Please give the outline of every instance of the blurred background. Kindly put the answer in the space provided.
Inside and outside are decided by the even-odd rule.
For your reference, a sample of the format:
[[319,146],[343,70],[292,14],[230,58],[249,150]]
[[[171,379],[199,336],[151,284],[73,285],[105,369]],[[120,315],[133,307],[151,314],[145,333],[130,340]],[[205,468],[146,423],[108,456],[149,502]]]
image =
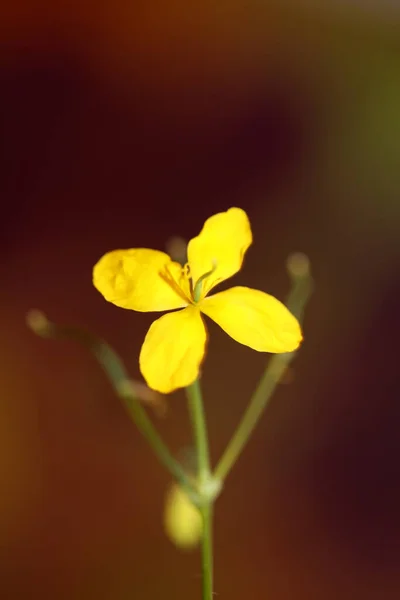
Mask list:
[[[197,552],[183,553],[170,544],[162,529],[164,498],[169,480],[138,435],[93,359],[74,344],[37,339],[24,325],[27,310],[40,307],[53,321],[84,326],[104,336],[123,356],[133,377],[138,377],[138,351],[153,315],[141,315],[108,305],[91,285],[91,267],[107,250],[129,247],[165,248],[170,236],[196,236],[207,216],[236,205],[249,212],[255,241],[235,282],[259,288],[284,299],[289,286],[284,260],[292,250],[309,254],[317,287],[306,313],[304,346],[294,365],[292,384],[280,387],[217,503],[215,548],[217,598],[278,600],[331,598],[394,599],[400,595],[399,281],[400,243],[400,7],[395,0],[305,2],[242,0],[211,2],[114,2],[6,0],[0,7],[1,236],[0,339],[0,596],[6,600],[34,599],[103,600],[200,598],[200,564]],[[264,367],[265,357],[236,344],[210,323],[211,340],[203,378],[214,462],[220,456]],[[177,454],[191,441],[183,393],[168,396],[166,417],[153,417]]]

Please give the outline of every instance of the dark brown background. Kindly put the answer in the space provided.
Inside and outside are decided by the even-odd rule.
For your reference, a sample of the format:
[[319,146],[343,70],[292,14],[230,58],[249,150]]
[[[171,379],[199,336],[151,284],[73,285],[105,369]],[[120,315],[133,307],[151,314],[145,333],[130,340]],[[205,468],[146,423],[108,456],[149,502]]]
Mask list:
[[[34,337],[25,326],[25,313],[32,307],[42,308],[54,321],[81,324],[106,337],[121,352],[133,376],[138,376],[137,356],[152,315],[139,315],[108,305],[91,285],[91,267],[103,252],[118,247],[146,246],[163,249],[170,235],[195,236],[208,216],[237,204],[248,211],[256,240],[236,281],[285,297],[288,285],[283,263],[294,249],[309,254],[317,286],[306,316],[304,345],[296,363],[293,384],[281,387],[217,502],[215,591],[221,599],[399,598],[400,589],[399,358],[400,104],[400,20],[395,8],[345,11],[334,6],[322,12],[256,2],[180,2],[53,3],[24,1],[0,8],[1,220],[0,353],[0,596],[6,599],[64,599],[199,598],[199,556],[179,553],[165,537],[162,528],[163,495],[169,482],[136,432],[97,367],[82,349],[66,343],[46,342]],[[211,342],[203,378],[214,461],[221,454],[264,365],[264,357],[236,344],[210,324]],[[176,453],[191,442],[183,395],[168,396],[168,415],[159,425]]]

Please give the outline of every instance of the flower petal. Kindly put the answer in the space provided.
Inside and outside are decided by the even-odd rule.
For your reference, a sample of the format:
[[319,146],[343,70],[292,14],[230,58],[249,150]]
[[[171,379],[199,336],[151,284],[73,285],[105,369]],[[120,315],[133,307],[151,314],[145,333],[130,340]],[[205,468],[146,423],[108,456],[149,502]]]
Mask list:
[[206,221],[200,234],[188,243],[188,260],[194,285],[202,275],[211,271],[215,265],[215,269],[203,284],[203,296],[218,283],[232,276],[240,270],[245,252],[252,243],[252,236],[250,224],[246,214],[241,208],[232,208],[225,212],[219,213],[211,217]]
[[167,314],[156,320],[149,329],[142,347],[139,360],[141,372],[149,387],[162,393],[169,393],[178,388],[186,387],[194,382],[198,376],[200,365],[204,356],[207,337],[205,326],[198,307],[190,306],[181,311]]
[[235,287],[204,299],[199,306],[200,310],[214,320],[229,335],[238,342],[258,351],[274,353],[281,353],[294,351],[300,345],[302,338],[301,328],[297,320],[281,302],[272,296],[260,291],[244,287]]
[[189,301],[185,294],[184,284],[181,266],[177,263],[173,262],[167,254],[156,250],[146,249],[113,250],[103,256],[93,268],[93,284],[106,300],[120,307],[143,312],[152,311],[160,311],[181,308],[187,305]]

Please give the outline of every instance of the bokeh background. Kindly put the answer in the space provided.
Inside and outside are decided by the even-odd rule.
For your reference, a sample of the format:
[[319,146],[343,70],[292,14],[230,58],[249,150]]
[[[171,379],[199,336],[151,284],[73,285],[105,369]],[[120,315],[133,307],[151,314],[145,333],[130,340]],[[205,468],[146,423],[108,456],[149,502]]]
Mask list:
[[[252,220],[255,242],[235,282],[263,289],[283,299],[289,286],[284,263],[289,252],[300,250],[309,254],[317,286],[305,319],[305,342],[295,365],[291,384],[281,386],[218,501],[216,520],[216,590],[218,599],[395,599],[400,595],[399,281],[400,249],[400,7],[396,1],[261,2],[257,0],[116,2],[5,0],[0,9],[1,218],[0,223],[0,596],[6,600],[34,599],[103,600],[200,598],[200,569],[198,552],[184,553],[173,547],[162,530],[163,501],[169,481],[139,436],[90,355],[72,344],[39,340],[24,325],[27,310],[40,307],[56,322],[74,323],[100,333],[122,354],[133,377],[139,377],[137,362],[140,345],[153,316],[136,314],[108,305],[91,285],[91,267],[104,252],[119,247],[164,247],[171,235],[194,236],[209,215],[236,205],[244,208]],[[219,457],[265,364],[265,357],[236,344],[210,324],[211,342],[203,377],[214,462]],[[183,394],[168,396],[166,418],[153,417],[177,454],[191,441]]]

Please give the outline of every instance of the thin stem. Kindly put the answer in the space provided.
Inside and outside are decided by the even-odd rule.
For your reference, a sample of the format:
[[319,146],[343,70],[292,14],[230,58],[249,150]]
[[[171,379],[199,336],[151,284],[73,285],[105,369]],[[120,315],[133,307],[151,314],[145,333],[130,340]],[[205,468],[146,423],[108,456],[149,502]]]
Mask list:
[[251,400],[249,405],[243,416],[241,421],[227,447],[215,470],[215,476],[217,479],[224,480],[233,467],[243,450],[275,389],[278,382],[296,353],[275,355],[271,360],[267,369],[264,373]]
[[208,484],[211,479],[208,437],[201,389],[199,380],[196,380],[192,385],[186,388],[189,409],[194,435],[196,448],[198,468],[199,493],[200,501],[199,509],[202,517],[203,526],[202,545],[202,596],[203,600],[212,600],[213,596],[213,570],[212,525],[213,499],[202,497],[202,488]]
[[[243,450],[278,384],[292,360],[296,357],[296,352],[273,355],[266,369],[234,434],[216,467],[214,475],[216,479],[223,481],[227,477]],[[302,255],[294,255],[288,263],[288,268],[292,281],[292,287],[287,302],[287,306],[300,321],[312,290],[312,281],[309,271],[308,259]]]
[[213,527],[213,501],[205,504],[200,508],[203,524],[202,549],[202,583],[203,581],[202,596],[203,600],[212,600],[213,596],[213,537],[212,533]]
[[113,349],[106,343],[90,333],[74,327],[56,325],[47,320],[44,314],[37,311],[32,311],[28,314],[27,321],[33,331],[42,337],[54,339],[69,339],[77,342],[89,349],[102,367],[108,378],[116,394],[122,401],[130,417],[146,440],[161,463],[184,488],[193,490],[193,484],[181,465],[173,456],[163,441],[140,402],[135,392],[135,385],[129,378],[122,361]]
[[193,429],[195,441],[198,466],[198,473],[200,484],[208,480],[210,475],[210,466],[208,438],[202,395],[199,379],[194,382],[194,383],[186,388],[188,400],[189,411]]
[[139,430],[150,446],[161,463],[184,488],[193,489],[193,484],[181,465],[173,456],[147,415],[145,410],[135,396],[130,394],[119,394],[128,413]]

